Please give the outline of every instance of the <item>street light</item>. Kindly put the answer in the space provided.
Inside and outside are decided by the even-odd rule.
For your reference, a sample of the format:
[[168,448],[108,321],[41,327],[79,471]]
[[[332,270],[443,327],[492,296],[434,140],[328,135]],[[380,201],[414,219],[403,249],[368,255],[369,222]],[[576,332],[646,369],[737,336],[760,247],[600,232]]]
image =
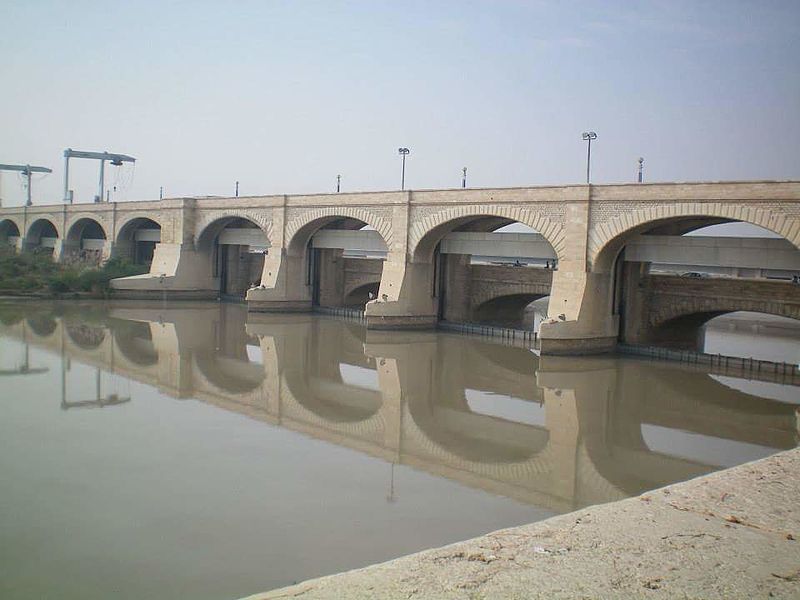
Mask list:
[[402,158],[401,184],[401,190],[405,189],[404,188],[405,164],[406,156],[410,153],[409,149],[404,147],[400,147],[398,151]]
[[336,190],[338,194],[340,192],[341,174],[337,175],[337,181]]
[[587,158],[587,170],[586,179],[587,185],[590,181],[590,168],[591,148],[591,144],[592,140],[597,139],[597,134],[592,131],[587,132],[582,132],[582,139],[588,141]]
[[462,188],[466,188],[466,187],[467,167],[463,167],[462,172]]
[[643,181],[643,165],[644,159],[645,158],[641,157],[638,160],[638,183],[642,183]]

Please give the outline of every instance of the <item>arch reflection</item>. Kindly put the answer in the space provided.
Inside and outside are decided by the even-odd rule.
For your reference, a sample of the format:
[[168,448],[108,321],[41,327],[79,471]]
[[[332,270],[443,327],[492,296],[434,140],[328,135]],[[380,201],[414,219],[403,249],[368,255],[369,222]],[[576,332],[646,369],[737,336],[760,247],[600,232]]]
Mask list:
[[712,471],[761,453],[793,447],[798,441],[795,405],[736,391],[706,373],[680,370],[675,366],[609,358],[540,358],[529,351],[438,333],[366,332],[358,323],[304,315],[248,315],[242,306],[222,304],[151,308],[144,304],[112,304],[83,316],[79,306],[64,316],[42,309],[20,308],[21,318],[3,320],[0,333],[61,354],[65,360],[77,361],[130,380],[145,382],[176,398],[192,398],[309,436],[491,492],[559,511],[617,499]]

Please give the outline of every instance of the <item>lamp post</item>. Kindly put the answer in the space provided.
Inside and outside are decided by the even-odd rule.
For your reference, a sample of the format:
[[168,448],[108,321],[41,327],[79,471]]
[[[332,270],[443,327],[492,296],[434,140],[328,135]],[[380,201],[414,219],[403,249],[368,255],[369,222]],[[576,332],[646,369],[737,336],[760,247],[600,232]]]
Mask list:
[[643,165],[644,159],[645,158],[641,157],[638,160],[638,183],[642,183],[643,181]]
[[341,192],[340,191],[341,174],[337,175],[337,182],[336,189],[337,193]]
[[467,167],[463,167],[462,172],[462,188],[466,188],[466,187]]
[[590,170],[591,148],[591,142],[597,138],[597,134],[592,131],[587,132],[582,132],[582,139],[588,141],[587,154],[587,160],[586,181],[587,185],[590,181]]
[[401,156],[402,160],[401,183],[401,190],[404,190],[405,165],[406,156],[410,153],[410,149],[402,147],[398,149],[398,152]]

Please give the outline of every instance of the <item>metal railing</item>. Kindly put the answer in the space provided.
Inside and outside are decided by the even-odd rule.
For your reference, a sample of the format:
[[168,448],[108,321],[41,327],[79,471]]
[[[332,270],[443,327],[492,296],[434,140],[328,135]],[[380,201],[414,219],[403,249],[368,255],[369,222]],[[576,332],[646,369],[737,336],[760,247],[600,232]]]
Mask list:
[[476,323],[460,322],[439,321],[437,325],[438,329],[451,332],[455,332],[470,335],[491,338],[513,345],[529,348],[535,348],[538,342],[538,335],[536,331],[510,328]]
[[800,370],[795,364],[732,356],[661,347],[624,344],[617,344],[617,351],[622,354],[639,356],[661,360],[673,361],[688,365],[692,365],[714,374],[743,376],[747,378],[793,385],[800,385]]
[[361,322],[366,322],[365,311],[366,310],[346,307],[335,307],[314,306],[313,311],[314,313]]

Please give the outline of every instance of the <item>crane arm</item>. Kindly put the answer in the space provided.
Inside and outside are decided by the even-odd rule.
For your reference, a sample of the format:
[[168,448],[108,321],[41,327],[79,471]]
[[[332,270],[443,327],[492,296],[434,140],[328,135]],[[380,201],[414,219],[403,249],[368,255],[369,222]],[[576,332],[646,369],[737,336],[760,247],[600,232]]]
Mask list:
[[127,155],[104,152],[78,151],[80,150],[65,149],[64,154],[64,158],[79,158],[94,159],[125,162],[135,162],[135,158]]
[[26,165],[18,165],[0,164],[0,171],[14,171],[26,173],[29,172],[36,172],[51,173],[53,170],[45,167]]

